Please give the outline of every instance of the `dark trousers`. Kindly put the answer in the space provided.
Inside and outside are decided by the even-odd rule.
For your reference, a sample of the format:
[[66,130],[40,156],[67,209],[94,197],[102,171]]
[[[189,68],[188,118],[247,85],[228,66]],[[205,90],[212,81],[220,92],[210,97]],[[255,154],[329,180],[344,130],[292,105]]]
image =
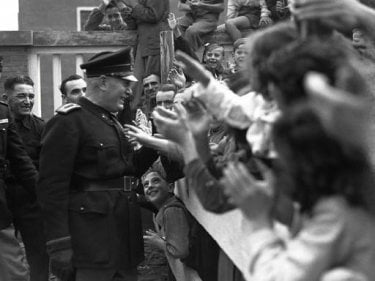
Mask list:
[[45,244],[46,242],[44,231],[43,222],[41,214],[41,210],[37,202],[27,201],[25,197],[29,194],[23,194],[23,190],[18,186],[9,185],[9,188],[16,192],[8,196],[9,202],[9,206],[13,216],[13,222],[16,230],[21,234],[23,242],[25,246],[27,260],[30,267],[30,281],[48,281],[49,273],[49,258],[47,253]]
[[138,280],[137,275],[137,270],[135,269],[131,270],[127,270],[105,269],[77,269],[76,272],[76,280],[74,281],[136,281]]
[[187,15],[179,19],[179,25],[182,30],[185,31],[184,36],[186,40],[190,45],[193,51],[195,52],[203,45],[202,36],[215,30],[217,26],[218,21],[213,18],[198,18],[194,20],[191,16]]

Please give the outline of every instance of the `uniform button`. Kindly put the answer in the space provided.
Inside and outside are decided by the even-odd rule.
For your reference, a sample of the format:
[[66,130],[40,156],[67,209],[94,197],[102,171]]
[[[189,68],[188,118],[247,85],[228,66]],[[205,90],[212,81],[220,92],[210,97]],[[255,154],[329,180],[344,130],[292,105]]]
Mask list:
[[2,131],[6,131],[5,127],[4,129],[3,127]]
[[80,208],[81,213],[82,212],[86,209],[82,206]]
[[106,115],[104,114],[102,114],[102,118],[106,119]]

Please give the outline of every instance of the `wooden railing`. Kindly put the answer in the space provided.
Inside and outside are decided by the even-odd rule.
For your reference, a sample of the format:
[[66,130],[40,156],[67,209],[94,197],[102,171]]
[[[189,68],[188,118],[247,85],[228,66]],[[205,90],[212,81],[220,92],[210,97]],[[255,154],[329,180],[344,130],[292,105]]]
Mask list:
[[[42,55],[52,55],[52,68],[53,86],[51,91],[47,91],[48,94],[52,92],[53,98],[53,110],[60,106],[61,102],[61,94],[58,89],[62,78],[62,64],[61,56],[65,54],[75,55],[75,69],[77,74],[83,74],[79,66],[83,61],[84,54],[91,54],[103,51],[114,51],[126,46],[134,46],[136,41],[136,34],[129,32],[116,32],[112,33],[100,32],[90,32],[34,31],[20,32],[0,32],[0,55],[4,55],[4,75],[9,76],[16,72],[21,72],[17,69],[27,69],[29,76],[34,80],[36,97],[34,108],[34,114],[41,116],[42,111],[41,94],[42,84],[40,59]],[[199,202],[193,190],[187,193],[185,189],[179,189],[178,193],[185,203],[187,207],[197,219],[207,230],[242,272],[246,278],[249,278],[247,264],[249,247],[246,233],[243,229],[243,225],[246,221],[238,210],[235,210],[223,215],[216,215],[205,211]],[[215,42],[219,42],[225,46],[231,46],[228,36],[222,33],[216,33],[206,37],[206,41]],[[6,54],[16,57],[24,55],[24,61],[18,62],[10,60],[6,61]]]

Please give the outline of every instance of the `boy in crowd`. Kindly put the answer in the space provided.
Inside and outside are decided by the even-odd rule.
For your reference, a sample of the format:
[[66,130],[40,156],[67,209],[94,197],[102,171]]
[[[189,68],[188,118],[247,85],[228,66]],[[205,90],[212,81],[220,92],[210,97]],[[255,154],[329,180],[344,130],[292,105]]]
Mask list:
[[171,269],[176,279],[186,281],[201,280],[197,272],[180,261],[189,255],[189,234],[190,228],[189,223],[188,212],[182,202],[173,195],[173,184],[167,182],[165,172],[160,169],[154,168],[145,173],[142,179],[146,199],[152,203],[158,210],[155,220],[155,225],[157,232],[150,230],[146,231],[144,238],[145,243],[152,245],[165,251]]

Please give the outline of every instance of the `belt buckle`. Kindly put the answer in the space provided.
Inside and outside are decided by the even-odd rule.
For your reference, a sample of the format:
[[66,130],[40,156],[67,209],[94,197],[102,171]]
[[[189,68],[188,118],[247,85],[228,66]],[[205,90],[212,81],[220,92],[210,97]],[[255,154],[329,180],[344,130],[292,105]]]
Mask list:
[[123,179],[123,191],[128,192],[132,191],[134,186],[134,190],[135,189],[137,185],[137,181],[134,177],[124,176]]

